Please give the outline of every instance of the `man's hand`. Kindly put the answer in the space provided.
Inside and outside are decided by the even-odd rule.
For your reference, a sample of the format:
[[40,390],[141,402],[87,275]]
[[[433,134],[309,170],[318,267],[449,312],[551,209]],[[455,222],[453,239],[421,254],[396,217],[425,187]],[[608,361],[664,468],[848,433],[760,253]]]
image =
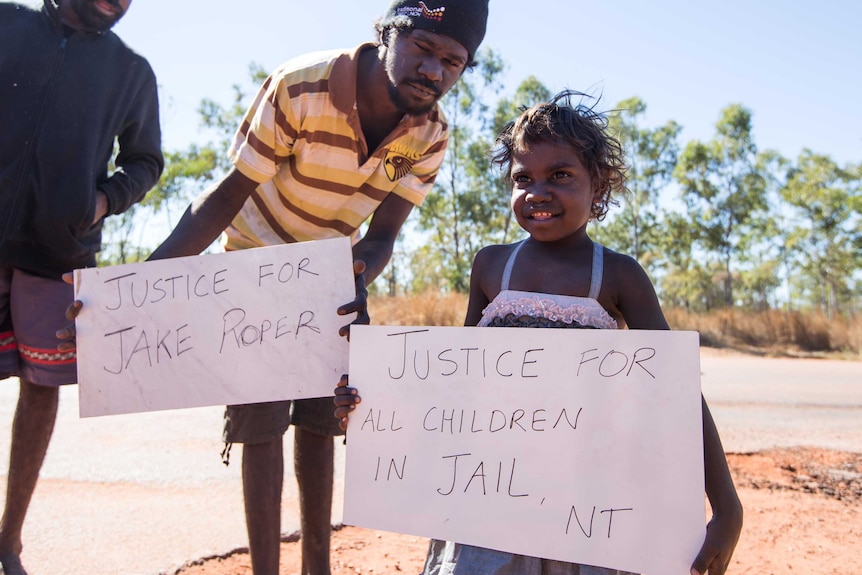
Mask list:
[[349,342],[350,325],[356,324],[363,325],[369,325],[370,319],[367,309],[367,291],[364,273],[366,269],[366,265],[364,261],[360,260],[354,260],[353,267],[355,282],[356,297],[353,301],[339,307],[337,311],[338,315],[347,315],[356,312],[357,316],[355,320],[339,329],[339,336],[346,337]]
[[[57,346],[58,351],[66,352],[67,351],[72,351],[76,349],[76,335],[75,320],[83,306],[83,302],[75,299],[67,308],[65,314],[66,319],[73,322],[56,332],[56,337],[62,341]],[[74,280],[72,271],[63,274],[62,278],[65,283],[69,284],[73,284]]]
[[107,216],[108,207],[108,203],[106,194],[100,190],[97,190],[95,197],[96,201],[94,217],[92,225],[94,225]]
[[339,427],[346,432],[349,420],[349,415],[361,401],[356,389],[348,386],[349,378],[347,374],[343,374],[334,391],[334,402],[336,406],[334,414],[339,421]]

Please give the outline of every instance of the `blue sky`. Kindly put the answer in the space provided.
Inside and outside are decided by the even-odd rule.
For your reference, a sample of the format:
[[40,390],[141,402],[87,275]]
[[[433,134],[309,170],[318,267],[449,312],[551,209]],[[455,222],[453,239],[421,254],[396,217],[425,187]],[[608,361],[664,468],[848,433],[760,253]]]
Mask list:
[[[648,106],[645,124],[653,126],[674,119],[684,127],[681,140],[710,139],[721,109],[737,101],[752,110],[756,142],[761,149],[772,148],[793,159],[806,146],[843,164],[862,163],[862,43],[859,39],[862,1],[826,0],[817,3],[769,0],[698,2],[678,0],[595,2],[572,0],[491,0],[486,46],[498,51],[508,65],[507,89],[512,90],[523,78],[534,74],[554,92],[565,87],[602,94],[606,108],[630,96],[640,96]],[[179,150],[198,137],[196,107],[204,96],[227,103],[234,83],[246,84],[248,64],[255,61],[270,70],[286,59],[313,50],[350,47],[373,38],[372,21],[386,10],[388,0],[206,0],[135,0],[126,16],[114,29],[126,42],[149,59],[161,83],[163,136],[165,147]],[[430,0],[434,4],[453,0]]]

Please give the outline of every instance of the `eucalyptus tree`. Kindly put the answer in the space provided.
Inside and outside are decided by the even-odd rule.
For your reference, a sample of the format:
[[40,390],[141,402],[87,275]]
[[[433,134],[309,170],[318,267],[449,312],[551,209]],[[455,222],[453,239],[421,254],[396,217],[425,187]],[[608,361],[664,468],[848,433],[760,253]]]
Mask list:
[[644,127],[642,123],[648,107],[640,98],[632,97],[617,104],[615,111],[609,117],[609,127],[622,144],[626,154],[627,172],[627,193],[624,197],[618,198],[620,209],[612,210],[607,220],[595,226],[591,231],[598,240],[637,259],[654,276],[661,259],[659,247],[665,231],[661,222],[662,210],[659,203],[662,193],[671,181],[679,152],[678,137],[682,127],[673,120],[654,128]]
[[766,200],[767,179],[761,169],[752,131],[751,112],[738,103],[722,109],[714,139],[708,142],[692,141],[687,144],[679,159],[674,175],[681,188],[691,224],[699,229],[698,250],[707,261],[721,262],[725,306],[734,306],[734,265],[750,245],[753,229],[760,225],[759,220],[766,215],[768,208]]
[[[762,310],[780,307],[779,290],[793,272],[791,263],[787,256],[787,248],[790,240],[788,220],[789,208],[782,199],[780,192],[786,182],[786,174],[790,162],[776,151],[768,150],[757,154],[757,169],[763,178],[766,208],[741,229],[743,250],[736,253],[737,265],[734,294],[737,305],[756,310]],[[787,297],[787,307],[791,308],[791,299]]]
[[858,166],[840,168],[830,157],[804,150],[788,174],[787,182],[781,193],[784,200],[795,209],[796,223],[793,230],[793,259],[797,262],[802,273],[793,279],[809,296],[813,304],[821,309],[830,317],[837,312],[850,312],[854,307],[854,297],[858,297],[859,274],[862,267],[862,188]]
[[659,292],[663,305],[669,307],[678,307],[695,312],[707,311],[716,307],[717,296],[713,280],[714,272],[707,263],[697,256],[693,248],[700,239],[700,229],[692,225],[686,215],[676,211],[668,211],[663,218],[663,228],[665,232],[658,240],[657,245],[664,261],[664,273],[658,281]]

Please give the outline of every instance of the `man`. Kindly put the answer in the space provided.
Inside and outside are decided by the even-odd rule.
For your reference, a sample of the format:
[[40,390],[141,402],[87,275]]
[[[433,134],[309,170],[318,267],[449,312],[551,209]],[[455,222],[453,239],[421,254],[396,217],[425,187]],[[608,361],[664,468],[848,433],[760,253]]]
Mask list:
[[[374,280],[391,258],[394,242],[413,205],[420,205],[433,184],[445,152],[449,129],[436,104],[469,66],[484,35],[489,0],[396,0],[377,24],[379,44],[364,44],[348,52],[309,54],[280,66],[265,82],[239,128],[229,156],[234,164],[228,175],[194,201],[168,239],[151,255],[153,259],[198,254],[225,230],[227,251],[349,235],[355,240],[353,252],[360,283]],[[225,419],[225,443],[244,443],[242,473],[250,552],[254,575],[274,575],[279,571],[280,507],[283,478],[282,436],[291,422],[295,427],[294,465],[300,493],[303,574],[329,574],[334,435],[340,434],[332,397],[292,402],[283,402],[227,407]],[[365,296],[360,292],[360,299],[339,309],[342,314],[358,311]],[[373,215],[365,236],[359,239],[358,228]]]
[[[0,378],[19,377],[20,391],[12,432],[6,497],[0,532],[0,562],[6,575],[26,574],[20,562],[22,526],[48,446],[57,413],[59,385],[76,382],[75,352],[57,353],[55,333],[67,323],[64,313],[73,296],[72,287],[61,280],[62,273],[95,265],[105,216],[124,212],[156,183],[164,166],[161,151],[156,79],[147,61],[127,48],[110,29],[125,13],[132,0],[45,0],[41,10],[13,3],[0,3],[0,240]],[[116,138],[120,146],[114,174],[107,173]]]

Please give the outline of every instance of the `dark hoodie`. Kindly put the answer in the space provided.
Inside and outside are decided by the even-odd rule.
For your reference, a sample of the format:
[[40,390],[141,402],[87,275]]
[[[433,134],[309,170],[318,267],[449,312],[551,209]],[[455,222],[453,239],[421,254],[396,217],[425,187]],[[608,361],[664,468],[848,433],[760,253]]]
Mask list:
[[[107,195],[110,214],[120,214],[142,198],[157,181],[164,165],[161,149],[156,78],[147,61],[129,49],[114,33],[72,32],[61,24],[54,0],[46,0],[42,10],[11,3],[0,3],[0,267],[15,267],[47,278],[59,278],[63,272],[95,265],[95,256],[101,245],[102,221],[92,226],[97,188]],[[114,174],[107,174],[115,137],[120,145]]]

